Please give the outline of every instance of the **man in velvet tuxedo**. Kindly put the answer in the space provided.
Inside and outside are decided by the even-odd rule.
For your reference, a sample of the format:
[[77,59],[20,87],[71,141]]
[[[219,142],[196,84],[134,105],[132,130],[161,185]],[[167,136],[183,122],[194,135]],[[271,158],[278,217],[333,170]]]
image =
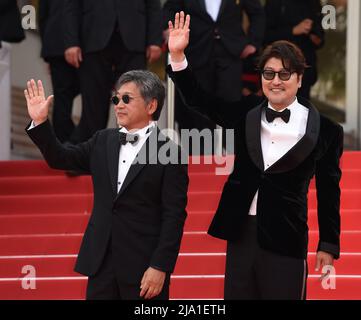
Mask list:
[[117,121],[121,129],[107,129],[96,132],[88,141],[77,145],[61,144],[56,138],[54,132],[47,118],[52,96],[46,99],[41,81],[36,84],[34,80],[29,81],[25,93],[29,114],[32,120],[26,131],[39,148],[50,167],[65,170],[79,170],[91,174],[93,183],[94,201],[92,213],[84,235],[76,264],[75,271],[88,276],[87,299],[135,299],[146,298],[168,299],[170,275],[174,269],[180,246],[186,213],[188,178],[186,165],[172,162],[168,164],[158,157],[158,150],[167,143],[170,150],[179,148],[160,134],[155,121],[159,118],[165,95],[165,90],[159,78],[151,72],[137,70],[125,73],[119,80],[117,93],[112,98]]
[[316,271],[326,265],[331,265],[340,255],[340,193],[339,182],[341,174],[339,163],[343,148],[343,128],[321,115],[309,101],[296,96],[305,67],[305,58],[298,47],[288,41],[278,41],[266,48],[259,61],[262,78],[262,89],[267,99],[257,105],[253,97],[247,97],[236,103],[230,103],[204,92],[193,76],[184,54],[184,50],[188,43],[190,18],[183,13],[176,15],[174,27],[169,21],[170,31],[169,45],[171,61],[168,71],[188,106],[208,116],[222,126],[235,129],[235,156],[234,169],[224,186],[218,208],[209,229],[209,235],[227,240],[227,252],[225,282],[225,299],[305,299],[306,293],[308,234],[307,217],[307,197],[310,180],[315,174],[318,203],[319,240],[316,258]]

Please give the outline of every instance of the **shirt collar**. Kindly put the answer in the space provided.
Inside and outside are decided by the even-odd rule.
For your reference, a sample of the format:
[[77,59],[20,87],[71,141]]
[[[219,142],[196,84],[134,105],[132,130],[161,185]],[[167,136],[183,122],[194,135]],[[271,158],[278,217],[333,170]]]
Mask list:
[[299,104],[298,101],[297,97],[295,97],[295,100],[288,106],[280,110],[277,110],[272,107],[268,101],[268,108],[272,109],[273,110],[278,112],[282,112],[284,110],[288,108],[290,110],[295,109],[295,107]]
[[135,130],[135,131],[130,132],[124,127],[120,127],[119,132],[129,133],[134,134],[138,134],[141,138],[144,137],[151,132],[153,128],[157,125],[157,122],[155,121],[150,121],[150,123],[146,126],[140,129]]

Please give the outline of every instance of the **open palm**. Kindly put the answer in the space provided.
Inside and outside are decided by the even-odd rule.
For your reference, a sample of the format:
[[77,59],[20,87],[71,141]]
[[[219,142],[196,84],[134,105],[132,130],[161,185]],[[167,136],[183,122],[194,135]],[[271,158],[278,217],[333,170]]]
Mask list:
[[47,119],[50,105],[52,104],[53,96],[48,96],[50,97],[46,98],[45,97],[44,89],[41,80],[38,80],[38,84],[32,79],[27,82],[27,89],[23,91],[27,102],[27,106],[29,115],[33,121],[37,124],[43,122]]
[[189,42],[189,33],[190,17],[188,14],[185,19],[185,16],[183,11],[180,13],[176,13],[175,18],[174,24],[170,21],[168,22],[169,30],[169,35],[168,46],[170,53],[178,53],[182,52],[183,53]]

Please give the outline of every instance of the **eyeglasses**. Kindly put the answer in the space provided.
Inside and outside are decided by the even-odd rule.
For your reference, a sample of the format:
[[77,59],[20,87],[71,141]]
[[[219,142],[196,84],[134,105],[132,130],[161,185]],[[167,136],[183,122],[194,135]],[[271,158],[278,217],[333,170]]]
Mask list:
[[271,70],[264,70],[260,73],[262,73],[264,79],[267,80],[272,80],[274,79],[276,74],[278,74],[279,79],[283,81],[285,81],[289,80],[291,76],[294,72],[293,72],[286,70],[282,70],[278,72]]
[[111,100],[114,105],[117,105],[121,102],[119,101],[123,101],[124,104],[129,104],[131,100],[135,99],[137,97],[131,97],[127,94],[125,94],[120,97],[116,95],[112,96],[111,99]]

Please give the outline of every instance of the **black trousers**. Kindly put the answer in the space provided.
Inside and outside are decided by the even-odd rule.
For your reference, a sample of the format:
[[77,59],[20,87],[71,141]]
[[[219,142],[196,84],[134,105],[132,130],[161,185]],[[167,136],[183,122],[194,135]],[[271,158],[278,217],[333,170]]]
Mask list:
[[54,101],[52,119],[54,130],[57,137],[61,142],[69,141],[74,129],[74,124],[72,120],[73,99],[80,93],[79,78],[77,69],[68,64],[62,55],[58,57],[48,57],[47,61],[50,67],[52,85],[53,87]]
[[106,48],[98,52],[87,53],[83,54],[83,61],[80,66],[80,85],[82,96],[82,102],[83,108],[79,125],[76,129],[72,139],[74,143],[81,142],[88,139],[97,131],[106,127],[108,120],[111,92],[116,82],[121,74],[130,70],[137,69],[146,69],[146,60],[144,52],[133,52],[128,50],[125,46],[119,33],[115,30]]
[[[141,290],[140,285],[141,279],[139,279],[139,284],[130,284],[119,281],[116,275],[116,266],[112,258],[112,252],[111,245],[109,245],[101,266],[97,273],[93,276],[89,276],[87,285],[86,298],[88,300],[145,300],[139,296]],[[152,299],[150,300],[169,300],[169,287],[170,283],[169,276],[167,276],[162,290],[160,294]]]
[[255,216],[249,216],[243,227],[241,238],[237,241],[228,241],[227,246],[227,251],[225,281],[224,295],[225,299],[268,300],[304,300],[306,295],[307,264],[306,260],[283,256],[262,249],[258,246],[257,239],[257,221]]

